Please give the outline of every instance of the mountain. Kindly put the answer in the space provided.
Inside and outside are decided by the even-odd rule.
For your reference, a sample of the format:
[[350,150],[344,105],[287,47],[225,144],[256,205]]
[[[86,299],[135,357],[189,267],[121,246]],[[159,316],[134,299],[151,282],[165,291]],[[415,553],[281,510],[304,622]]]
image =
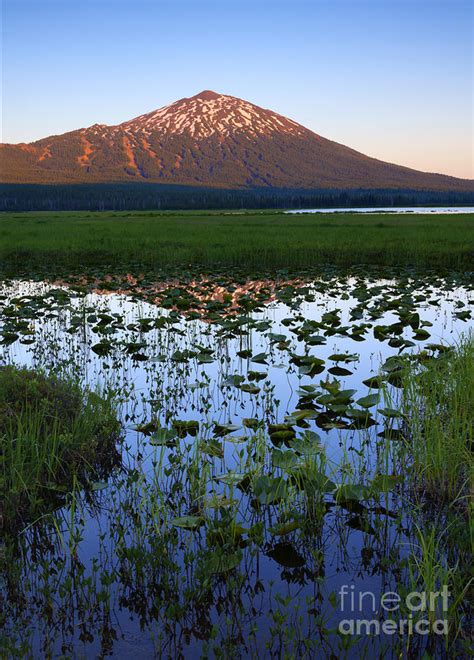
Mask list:
[[99,124],[29,143],[0,145],[0,183],[39,183],[43,184],[145,182],[228,188],[251,187],[270,187],[298,189],[347,188],[386,188],[441,191],[474,191],[474,182],[439,174],[426,173],[374,159],[342,145],[324,138],[288,118],[238,98],[209,91],[204,91],[189,98],[184,98],[162,108],[115,126]]

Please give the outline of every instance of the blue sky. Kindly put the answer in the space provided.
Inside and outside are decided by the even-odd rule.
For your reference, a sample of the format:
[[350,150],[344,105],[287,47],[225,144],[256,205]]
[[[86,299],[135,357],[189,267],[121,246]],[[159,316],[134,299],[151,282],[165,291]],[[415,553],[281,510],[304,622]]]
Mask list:
[[473,178],[473,4],[466,0],[288,0],[218,1],[194,0],[3,0],[3,91],[2,141],[23,142],[97,123],[115,124],[207,88],[234,95],[284,114],[324,136],[381,159],[421,169]]

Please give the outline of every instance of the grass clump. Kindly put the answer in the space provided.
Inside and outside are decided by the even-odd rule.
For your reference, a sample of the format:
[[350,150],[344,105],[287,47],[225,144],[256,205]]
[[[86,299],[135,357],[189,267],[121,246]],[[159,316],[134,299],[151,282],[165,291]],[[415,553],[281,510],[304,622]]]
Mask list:
[[472,473],[473,423],[474,397],[474,337],[471,335],[462,339],[456,348],[424,363],[422,370],[410,369],[405,372],[403,386],[403,413],[407,421],[412,444],[413,464],[413,473],[418,487],[433,498],[453,502],[468,492],[468,486]]
[[0,518],[6,528],[16,528],[59,505],[75,479],[85,486],[88,481],[103,477],[118,461],[117,443],[121,436],[121,426],[110,401],[92,392],[83,392],[77,384],[28,369],[8,366],[0,368],[0,503]]

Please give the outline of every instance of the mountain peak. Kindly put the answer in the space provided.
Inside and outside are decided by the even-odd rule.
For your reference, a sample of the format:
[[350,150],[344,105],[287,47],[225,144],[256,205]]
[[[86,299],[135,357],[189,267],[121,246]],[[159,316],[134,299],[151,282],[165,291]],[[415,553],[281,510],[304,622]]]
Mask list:
[[191,97],[186,97],[168,105],[124,123],[117,128],[149,135],[155,132],[170,135],[187,135],[195,140],[206,139],[215,135],[220,138],[244,134],[248,136],[283,134],[303,136],[308,131],[295,122],[273,112],[236,97],[217,93],[211,90],[204,90]]
[[206,100],[208,101],[217,99],[223,95],[215,92],[211,90],[204,90],[189,98],[191,99],[188,100],[197,99]]

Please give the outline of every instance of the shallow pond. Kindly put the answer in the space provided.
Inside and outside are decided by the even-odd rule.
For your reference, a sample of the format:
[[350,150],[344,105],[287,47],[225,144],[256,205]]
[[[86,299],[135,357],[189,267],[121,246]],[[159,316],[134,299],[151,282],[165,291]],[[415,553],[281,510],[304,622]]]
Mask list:
[[[181,307],[178,293],[165,308],[122,293],[87,293],[39,282],[5,282],[0,293],[0,363],[31,366],[77,377],[84,386],[114,394],[125,430],[121,467],[89,491],[77,493],[53,514],[28,526],[15,540],[1,586],[4,634],[12,648],[26,649],[37,655],[144,657],[198,657],[205,654],[226,657],[359,657],[400,652],[390,635],[347,637],[337,627],[348,615],[341,602],[341,593],[373,593],[354,604],[352,617],[379,619],[381,594],[400,591],[414,542],[410,494],[402,477],[408,460],[403,422],[396,413],[401,392],[397,378],[399,355],[422,352],[427,360],[457,341],[471,327],[472,293],[464,280],[408,277],[397,279],[336,278],[267,288],[254,305],[247,290],[231,297],[220,291],[202,300],[204,314]],[[414,652],[422,652],[428,641],[419,635]]]

